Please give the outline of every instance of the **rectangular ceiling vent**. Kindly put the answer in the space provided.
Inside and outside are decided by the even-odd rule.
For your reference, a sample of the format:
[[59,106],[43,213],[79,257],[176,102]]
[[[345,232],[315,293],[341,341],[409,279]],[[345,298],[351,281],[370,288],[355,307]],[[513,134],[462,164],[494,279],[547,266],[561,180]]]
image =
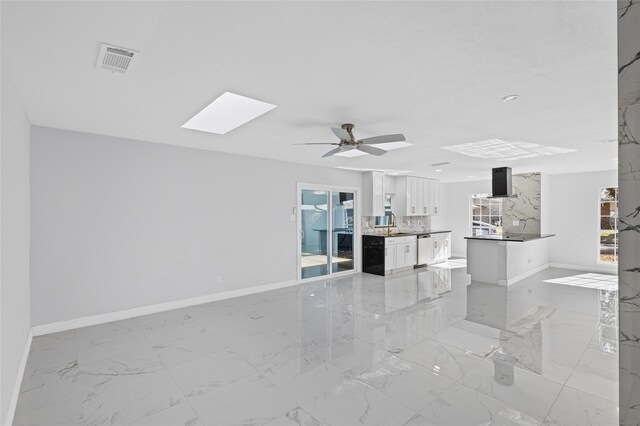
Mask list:
[[110,71],[124,73],[130,69],[134,58],[139,54],[139,51],[122,47],[105,44],[101,44],[96,64],[96,66]]
[[448,162],[439,162],[441,163],[435,163],[431,165],[433,166],[441,166],[451,164]]

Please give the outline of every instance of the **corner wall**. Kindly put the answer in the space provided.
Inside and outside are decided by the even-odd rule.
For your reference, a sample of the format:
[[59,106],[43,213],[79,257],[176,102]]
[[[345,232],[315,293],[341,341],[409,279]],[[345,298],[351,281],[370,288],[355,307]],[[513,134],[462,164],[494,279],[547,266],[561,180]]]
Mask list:
[[[361,188],[361,173],[180,147],[34,126],[32,130],[31,196],[32,206],[32,258],[31,281],[32,322],[35,326],[246,288],[296,279],[297,224],[289,219],[297,202],[297,182]],[[217,276],[222,278],[222,284],[215,283]]]
[[0,354],[0,424],[6,425],[12,415],[12,398],[14,389],[21,379],[23,356],[29,341],[30,319],[29,258],[29,159],[30,123],[22,108],[20,101],[9,75],[6,61],[2,61],[1,76],[0,186]]

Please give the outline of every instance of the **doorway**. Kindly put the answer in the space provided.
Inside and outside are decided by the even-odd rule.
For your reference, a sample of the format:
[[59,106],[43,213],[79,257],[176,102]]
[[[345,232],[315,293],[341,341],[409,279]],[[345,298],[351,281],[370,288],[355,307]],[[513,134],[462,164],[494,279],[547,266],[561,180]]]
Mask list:
[[351,273],[356,270],[357,260],[359,217],[357,202],[358,198],[358,190],[354,188],[344,188],[305,184],[298,184],[298,222],[299,226],[298,253],[298,279],[303,280]]

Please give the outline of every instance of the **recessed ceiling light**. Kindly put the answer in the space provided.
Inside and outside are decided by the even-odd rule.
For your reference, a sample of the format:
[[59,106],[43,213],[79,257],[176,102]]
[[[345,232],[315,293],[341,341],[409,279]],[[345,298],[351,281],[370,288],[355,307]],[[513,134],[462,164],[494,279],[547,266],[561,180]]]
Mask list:
[[505,141],[498,139],[491,139],[474,143],[470,143],[455,145],[442,148],[471,157],[490,159],[498,159],[506,161],[511,160],[516,160],[535,157],[575,152],[576,150],[567,148],[550,146],[545,146],[533,143],[514,141]]
[[435,172],[441,172],[444,170],[440,169],[436,169]]
[[195,130],[219,134],[224,134],[262,115],[276,107],[275,105],[239,95],[229,92],[225,92],[184,124],[182,128]]
[[515,94],[511,94],[513,95],[509,95],[502,98],[502,101],[505,102],[505,103],[514,101],[518,99],[519,97],[519,95]]

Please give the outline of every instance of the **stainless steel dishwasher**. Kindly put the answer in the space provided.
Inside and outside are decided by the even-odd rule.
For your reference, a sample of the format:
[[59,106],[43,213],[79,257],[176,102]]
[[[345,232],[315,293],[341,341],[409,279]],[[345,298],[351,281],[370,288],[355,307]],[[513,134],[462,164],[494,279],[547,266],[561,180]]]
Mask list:
[[423,234],[417,236],[417,265],[423,265],[428,264],[429,260],[433,258],[433,241],[430,234]]

